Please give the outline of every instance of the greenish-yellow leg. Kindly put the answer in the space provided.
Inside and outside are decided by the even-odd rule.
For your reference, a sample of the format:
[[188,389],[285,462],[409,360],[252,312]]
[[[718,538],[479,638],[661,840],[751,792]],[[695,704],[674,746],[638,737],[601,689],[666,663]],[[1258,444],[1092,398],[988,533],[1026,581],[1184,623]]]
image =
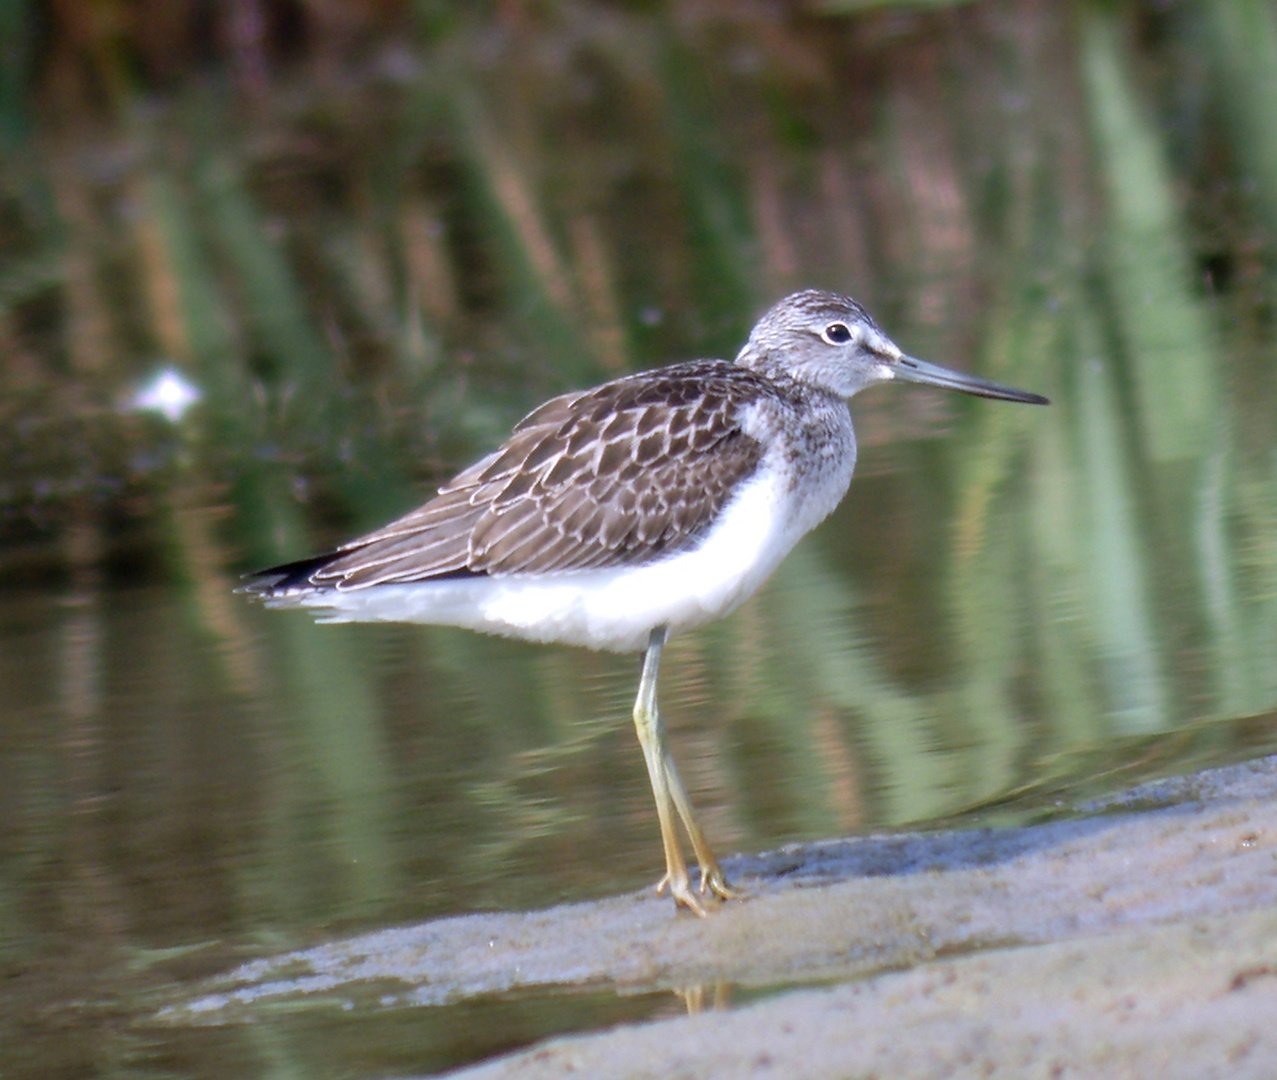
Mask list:
[[691,841],[701,872],[700,891],[703,895],[708,889],[725,900],[733,895],[694,815],[692,807],[671,755],[656,700],[657,680],[660,656],[667,632],[662,626],[651,632],[634,709],[634,721],[647,766],[658,814],[666,862],[666,875],[658,885],[658,892],[668,887],[676,903],[702,916],[708,913],[703,901],[692,891],[689,876],[677,835],[674,818],[675,812],[681,818]]

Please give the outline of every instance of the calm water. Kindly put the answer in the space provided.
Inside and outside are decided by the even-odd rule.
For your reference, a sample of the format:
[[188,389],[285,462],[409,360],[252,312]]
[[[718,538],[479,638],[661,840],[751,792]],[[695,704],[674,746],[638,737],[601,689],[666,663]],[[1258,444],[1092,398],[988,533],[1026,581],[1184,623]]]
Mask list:
[[[146,1024],[160,997],[248,957],[438,915],[606,895],[654,883],[663,867],[652,799],[629,717],[640,661],[428,627],[314,627],[304,615],[264,612],[233,592],[241,572],[321,548],[386,521],[493,443],[548,394],[656,363],[735,350],[756,313],[790,288],[813,283],[854,292],[906,350],[1053,397],[1041,410],[888,385],[855,400],[862,455],[849,498],[739,613],[668,648],[660,688],[677,760],[720,854],[863,830],[1053,813],[1058,796],[1277,749],[1277,378],[1271,324],[1277,157],[1263,89],[1210,74],[1222,57],[1274,64],[1219,10],[1072,16],[1072,6],[972,4],[945,13],[746,21],[596,8],[574,25],[454,15],[412,37],[391,32],[349,86],[289,75],[255,115],[228,89],[161,98],[132,128],[62,134],[67,154],[13,152],[6,171],[0,418],[0,815],[0,1071],[7,1075],[405,1075],[478,1059],[549,1035],[681,1010],[676,998],[597,995],[474,1002],[451,1008],[269,1017],[253,1027],[172,1031]],[[137,397],[167,368],[201,394],[179,417],[147,411]]]

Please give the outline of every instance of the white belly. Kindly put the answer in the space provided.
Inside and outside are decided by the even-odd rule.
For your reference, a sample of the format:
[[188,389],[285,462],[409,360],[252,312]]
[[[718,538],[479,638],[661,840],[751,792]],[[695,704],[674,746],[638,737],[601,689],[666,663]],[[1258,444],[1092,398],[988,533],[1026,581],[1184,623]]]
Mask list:
[[622,652],[642,650],[653,628],[663,625],[672,633],[698,626],[727,614],[757,589],[801,537],[829,513],[845,493],[854,464],[854,449],[843,457],[814,485],[794,485],[780,466],[780,455],[771,455],[731,501],[698,547],[646,565],[536,575],[460,578],[341,591],[333,589],[302,591],[270,598],[268,606],[314,608],[322,622],[387,621],[448,625],[539,641],[552,641]]

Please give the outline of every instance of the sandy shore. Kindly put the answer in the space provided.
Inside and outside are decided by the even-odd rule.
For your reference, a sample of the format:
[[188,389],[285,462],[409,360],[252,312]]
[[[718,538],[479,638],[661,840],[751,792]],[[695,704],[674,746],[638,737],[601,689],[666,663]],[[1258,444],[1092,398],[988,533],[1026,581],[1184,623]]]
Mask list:
[[376,986],[381,1007],[443,1004],[485,995],[543,989],[677,990],[693,1001],[713,1001],[726,987],[777,990],[747,1005],[555,1040],[452,1075],[468,1077],[886,1077],[998,1076],[1269,1077],[1277,1071],[1277,758],[1148,785],[1086,809],[1089,816],[1026,828],[860,838],[808,846],[730,862],[728,872],[747,894],[705,920],[673,915],[668,902],[644,894],[521,914],[474,915],[377,933],[245,965],[160,1014],[164,1023],[235,1022],[262,1006]]

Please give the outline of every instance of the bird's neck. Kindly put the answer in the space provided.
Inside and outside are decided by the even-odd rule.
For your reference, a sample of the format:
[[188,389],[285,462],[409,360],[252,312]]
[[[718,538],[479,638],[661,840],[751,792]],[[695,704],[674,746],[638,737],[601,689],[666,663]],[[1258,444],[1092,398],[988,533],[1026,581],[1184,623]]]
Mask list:
[[814,397],[839,401],[845,400],[840,394],[823,384],[803,377],[793,366],[782,352],[756,348],[749,342],[734,359],[737,365],[746,368],[767,379],[784,398],[797,399]]

